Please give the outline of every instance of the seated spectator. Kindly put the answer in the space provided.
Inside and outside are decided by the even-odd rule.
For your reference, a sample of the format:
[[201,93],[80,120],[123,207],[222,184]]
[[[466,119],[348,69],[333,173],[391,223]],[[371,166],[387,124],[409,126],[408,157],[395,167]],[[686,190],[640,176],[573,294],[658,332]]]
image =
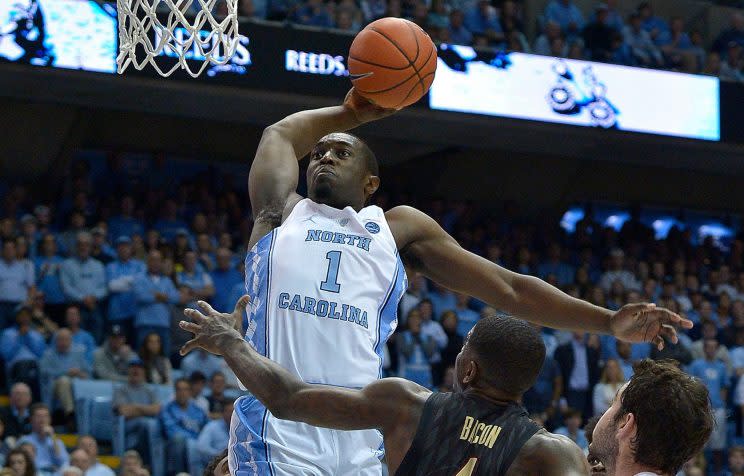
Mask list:
[[50,412],[47,406],[38,402],[30,407],[31,419],[31,426],[32,432],[19,440],[18,444],[31,443],[35,450],[34,464],[39,471],[53,473],[69,464],[69,456],[63,442],[56,437],[54,429],[51,425],[51,417]]
[[451,11],[449,19],[448,37],[450,43],[458,45],[470,45],[473,40],[473,35],[464,25],[464,13],[460,10],[456,9]]
[[105,270],[101,262],[90,257],[92,238],[88,232],[80,232],[77,236],[75,255],[62,263],[60,271],[60,282],[68,302],[78,305],[82,315],[83,327],[91,332],[97,343],[102,341],[104,330],[104,323],[102,311],[102,303],[107,294]]
[[428,294],[426,277],[418,273],[410,277],[407,289],[400,301],[399,308],[399,325],[401,326],[405,325],[405,316],[407,316],[410,310],[418,306],[419,302],[425,298]]
[[148,253],[147,264],[147,273],[135,276],[133,288],[136,304],[136,313],[134,325],[137,336],[137,345],[142,346],[146,336],[155,333],[159,335],[165,356],[170,354],[170,340],[171,306],[180,303],[181,297],[169,277],[163,274],[163,260],[162,255],[158,250],[153,250]]
[[126,336],[121,326],[117,324],[112,327],[108,338],[101,347],[95,350],[93,357],[93,373],[96,378],[107,380],[122,382],[126,381],[128,377],[128,371],[129,361],[138,357],[126,343]]
[[142,261],[133,258],[132,240],[127,236],[119,236],[116,240],[116,259],[106,265],[107,286],[110,294],[108,308],[108,326],[118,325],[125,332],[128,339],[132,342],[133,336],[133,320],[136,313],[136,301],[133,291],[135,278],[146,273],[146,266]]
[[384,0],[361,0],[361,7],[364,17],[364,21],[368,23],[380,18],[384,17],[387,9],[387,2]]
[[632,357],[632,346],[627,342],[616,340],[615,346],[616,346],[615,350],[617,355],[616,357],[622,370],[623,375],[625,379],[630,380],[634,373],[633,367],[634,361]]
[[10,469],[12,471],[11,476],[37,476],[38,474],[34,460],[29,454],[28,452],[20,448],[15,448],[8,453],[5,467]]
[[588,450],[588,443],[584,431],[581,431],[582,416],[581,411],[569,407],[564,414],[564,426],[556,429],[553,433],[566,436],[570,439],[586,453]]
[[22,381],[28,383],[38,396],[38,366],[37,362],[42,356],[46,349],[46,344],[41,334],[31,328],[31,311],[27,306],[21,305],[16,310],[16,326],[11,327],[4,330],[0,339],[0,353],[6,365],[6,374],[10,382]]
[[424,0],[418,0],[415,4],[411,21],[417,25],[424,30],[427,31],[429,30],[428,20],[429,14],[429,10],[427,5]]
[[107,243],[106,232],[102,227],[98,226],[91,230],[92,241],[91,252],[91,257],[101,262],[105,266],[113,260],[116,254],[110,245]]
[[81,320],[80,310],[76,305],[72,305],[67,308],[65,315],[65,320],[67,327],[71,334],[73,344],[82,348],[87,362],[92,366],[93,357],[93,353],[96,349],[96,345],[93,336],[88,332],[80,328]]
[[9,406],[0,408],[0,418],[4,423],[5,427],[3,436],[15,446],[15,441],[20,437],[31,432],[29,406],[31,405],[32,397],[30,387],[24,383],[16,383],[11,387],[9,399]]
[[462,347],[464,339],[459,333],[458,329],[459,325],[458,321],[458,317],[455,311],[450,310],[445,312],[440,319],[442,327],[447,337],[447,345],[442,351],[442,364],[445,368],[454,365],[456,358]]
[[115,389],[112,401],[112,406],[115,412],[125,418],[126,449],[137,448],[146,461],[151,462],[151,453],[150,449],[160,438],[160,427],[157,417],[160,413],[161,407],[155,392],[145,384],[145,371],[143,362],[139,359],[134,359],[129,362],[127,383]]
[[744,13],[736,11],[732,14],[730,27],[719,34],[713,44],[713,51],[718,53],[723,54],[731,42],[734,42],[744,46]]
[[601,416],[612,404],[618,391],[627,380],[625,379],[618,361],[614,359],[609,359],[605,364],[599,383],[594,387],[593,394],[593,409],[596,416]]
[[428,388],[432,388],[433,384],[431,362],[431,358],[437,346],[433,336],[424,336],[422,332],[420,311],[417,309],[412,309],[407,317],[407,321],[408,329],[398,334],[397,348],[399,353],[398,359],[400,376]]
[[201,371],[197,371],[190,374],[189,378],[188,378],[191,390],[191,397],[193,401],[199,408],[203,410],[205,414],[209,414],[209,403],[207,399],[203,394],[206,384],[206,377]]
[[36,291],[29,304],[31,315],[31,327],[38,332],[48,341],[59,328],[56,322],[52,320],[50,315],[46,313],[45,297],[42,291]]
[[[703,359],[705,356],[704,345],[705,339],[712,339],[718,341],[718,328],[711,320],[706,320],[701,323],[702,333],[702,337],[698,340],[692,343],[690,350],[693,360]],[[724,346],[717,346],[716,355],[716,359],[724,363],[728,372],[731,372],[731,360],[728,349]]]
[[149,476],[149,471],[143,467],[143,460],[139,453],[135,450],[129,450],[124,453],[121,465],[120,476]]
[[224,401],[223,410],[219,418],[211,421],[205,425],[199,434],[197,440],[189,440],[189,461],[190,474],[201,474],[204,468],[213,458],[222,453],[224,449],[228,446],[230,425],[234,404],[233,400]]
[[620,281],[626,290],[640,290],[640,284],[636,279],[632,272],[625,269],[625,254],[621,249],[615,248],[610,253],[610,263],[607,271],[602,274],[599,279],[599,285],[605,292],[609,291],[614,281]]
[[196,405],[191,396],[191,388],[187,379],[178,379],[175,383],[175,399],[163,406],[160,414],[160,418],[168,444],[168,473],[183,471],[187,465],[186,456],[188,440],[196,440],[201,430],[208,421],[206,413]]
[[232,265],[232,253],[227,248],[219,248],[216,253],[216,267],[211,273],[211,277],[215,288],[215,292],[212,304],[213,308],[222,312],[226,312],[234,307],[234,303],[229,301],[231,291],[236,284],[243,282],[243,277],[236,267]]
[[448,3],[444,0],[432,0],[431,10],[428,14],[427,20],[427,24],[430,29],[443,29],[449,27]]
[[54,345],[46,350],[40,362],[41,379],[52,392],[56,400],[61,406],[68,424],[73,424],[74,401],[72,391],[72,378],[88,379],[91,373],[91,365],[85,357],[84,349],[73,344],[70,329],[62,328],[55,334]]
[[[98,445],[96,439],[89,435],[85,435],[78,438],[78,449],[82,450],[87,454],[88,460],[88,466],[85,470],[85,476],[114,476],[114,472],[107,466],[98,461]],[[73,457],[71,454],[71,460]]]
[[744,475],[744,447],[740,446],[733,446],[728,449],[728,471],[725,476],[739,476]]
[[139,356],[144,364],[146,379],[148,383],[168,385],[171,380],[171,364],[168,358],[164,354],[160,336],[156,333],[152,333],[146,336],[139,352]]
[[669,26],[665,20],[655,15],[654,14],[651,2],[645,1],[639,5],[637,10],[640,16],[643,30],[649,33],[651,39],[655,44],[659,45],[659,41],[662,40],[669,35]]
[[334,26],[333,19],[329,13],[327,7],[322,0],[306,0],[305,4],[297,9],[293,17],[293,21],[299,24],[304,25],[329,28]]
[[500,14],[498,15],[502,31],[507,34],[517,31],[523,35],[524,31],[524,26],[522,21],[520,8],[514,0],[504,0],[501,4]]
[[[563,40],[564,39],[559,24],[553,21],[546,23],[543,33],[535,40],[533,49],[534,53],[540,55],[565,57],[568,52],[568,47]],[[553,48],[554,44],[559,40],[561,41],[561,50],[557,51]],[[556,52],[562,53],[558,55],[553,55]]]
[[458,321],[457,334],[464,338],[475,325],[480,318],[479,314],[468,307],[468,304],[470,300],[470,296],[460,293],[455,293],[456,303],[454,310],[457,315]]
[[[606,62],[610,60],[613,48],[613,35],[618,31],[609,25],[609,12],[606,5],[600,4],[596,9],[596,18],[583,29],[583,37],[586,47],[589,52],[590,59],[597,61]],[[572,280],[567,283],[562,283],[562,285],[573,283],[573,276],[571,276]]]
[[219,418],[222,413],[226,398],[224,394],[226,386],[226,379],[224,374],[220,371],[219,371],[212,374],[210,381],[210,393],[207,398],[208,404],[208,411],[210,419],[214,419]]
[[188,225],[178,217],[178,204],[172,199],[167,199],[163,205],[161,212],[161,217],[154,223],[153,227],[165,241],[169,242],[173,241],[179,229],[183,229],[188,228]]
[[630,47],[634,57],[640,66],[653,67],[658,67],[663,65],[663,58],[659,49],[653,42],[648,32],[641,27],[641,18],[637,13],[633,13],[629,18],[629,24],[623,29],[624,40]]
[[432,312],[431,306],[427,300],[424,300],[419,306],[421,321],[421,335],[424,342],[428,342],[430,337],[435,344],[428,356],[429,361],[432,365],[432,376],[434,386],[438,386],[441,382],[444,369],[441,358],[441,350],[445,348],[447,344],[447,337],[440,323],[434,320],[434,316]]
[[118,241],[118,237],[127,237],[131,238],[135,235],[143,235],[145,230],[144,225],[141,221],[134,217],[135,205],[133,197],[129,195],[126,195],[121,198],[120,213],[109,220],[109,235],[110,239]]
[[684,30],[684,23],[681,17],[673,17],[671,23],[671,28],[669,32],[660,36],[657,40],[657,45],[659,46],[667,61],[667,64],[673,67],[681,67],[685,61],[689,56],[688,52],[693,46],[689,36]]
[[16,308],[22,303],[27,302],[35,291],[35,269],[27,260],[18,259],[16,244],[13,239],[5,239],[2,244],[2,254],[0,258],[0,328],[5,328],[10,324]]
[[[363,21],[363,15],[355,0],[340,0],[336,7],[336,11],[337,17],[342,14],[348,15],[349,21],[347,28],[340,28],[349,31],[358,31],[361,29]],[[220,247],[228,249],[233,249],[232,236],[228,233],[223,233],[220,238]],[[238,260],[237,258],[233,264],[234,266]]]
[[184,375],[189,376],[198,371],[202,372],[207,378],[211,378],[214,373],[220,371],[224,367],[222,363],[223,359],[202,349],[195,349],[195,350],[186,355],[181,361],[180,368]]
[[544,422],[552,421],[555,416],[555,412],[559,405],[563,389],[563,381],[560,368],[558,364],[552,356],[546,355],[540,372],[534,385],[523,395],[523,404],[528,411],[534,418],[536,416]]
[[547,4],[544,17],[547,22],[556,22],[566,34],[570,36],[574,36],[578,34],[584,26],[584,18],[579,8],[574,4],[572,0],[552,0]]
[[[75,448],[70,454],[70,464],[72,468],[76,468],[80,471],[79,476],[86,475],[87,471],[91,464],[90,458],[88,454],[83,450],[79,448]],[[62,473],[64,474],[65,470],[63,468]]]
[[478,0],[476,4],[470,8],[465,13],[464,24],[467,29],[475,35],[482,35],[486,37],[491,45],[504,43],[505,37],[503,33],[496,9],[492,6],[488,0]]
[[210,274],[202,270],[197,262],[197,256],[195,252],[191,251],[187,251],[184,256],[183,271],[176,273],[176,284],[178,288],[188,296],[188,302],[185,306],[197,309],[196,301],[200,300],[209,301],[215,295],[215,288]]
[[40,252],[34,260],[35,266],[36,279],[38,291],[42,292],[45,298],[45,310],[56,323],[58,324],[63,322],[62,318],[66,304],[66,297],[62,289],[60,281],[60,268],[64,260],[57,252],[57,243],[53,234],[45,234],[40,241]]

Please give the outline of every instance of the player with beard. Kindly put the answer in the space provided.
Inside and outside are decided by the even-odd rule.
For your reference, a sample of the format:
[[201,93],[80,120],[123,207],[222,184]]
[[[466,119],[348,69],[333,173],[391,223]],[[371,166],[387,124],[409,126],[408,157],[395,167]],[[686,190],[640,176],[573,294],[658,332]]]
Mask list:
[[629,383],[619,390],[611,406],[601,417],[594,430],[589,452],[589,461],[596,460],[604,469],[604,473],[592,473],[610,476],[650,476],[675,475],[686,461],[701,450],[711,434],[714,422],[708,391],[703,383],[684,373],[671,361],[653,361],[645,358],[634,366],[634,374]]

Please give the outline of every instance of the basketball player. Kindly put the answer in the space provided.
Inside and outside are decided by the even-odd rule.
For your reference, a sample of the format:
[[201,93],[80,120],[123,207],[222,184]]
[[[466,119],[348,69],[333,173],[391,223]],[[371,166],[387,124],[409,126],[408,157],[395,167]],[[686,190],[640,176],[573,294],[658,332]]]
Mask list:
[[691,457],[701,451],[712,432],[714,420],[707,389],[703,383],[680,370],[673,361],[655,361],[646,359],[634,365],[634,373],[630,381],[618,391],[612,405],[601,417],[594,430],[589,452],[589,459],[598,461],[602,465],[595,465],[592,474],[604,474],[608,476],[674,476]]
[[[471,295],[505,312],[550,327],[611,334],[632,342],[651,341],[662,346],[662,335],[676,340],[673,324],[689,327],[693,324],[668,311],[644,304],[627,306],[615,313],[570,297],[537,278],[515,274],[465,250],[432,219],[414,208],[402,206],[384,212],[377,206],[365,206],[380,184],[377,161],[371,150],[357,137],[341,132],[394,113],[370,104],[352,90],[341,106],[304,111],[289,116],[264,130],[249,176],[249,190],[254,221],[246,263],[246,289],[251,298],[248,315],[239,330],[261,355],[267,356],[306,382],[359,389],[381,377],[383,348],[397,325],[397,305],[406,288],[406,268],[419,272],[449,289]],[[275,418],[256,398],[246,397],[237,400],[229,445],[231,474],[246,475],[346,474],[375,475],[381,474],[382,438],[378,431],[339,432]],[[310,160],[306,175],[308,198],[297,195],[299,160],[309,154]]]
[[[510,318],[488,317],[480,320],[468,335],[455,363],[455,393],[435,393],[408,380],[396,378],[377,380],[360,390],[305,383],[276,363],[259,355],[232,326],[243,310],[240,302],[233,314],[219,314],[206,304],[201,306],[208,316],[192,309],[184,311],[194,322],[181,321],[180,326],[196,336],[183,347],[183,353],[199,347],[214,353],[221,352],[242,383],[278,418],[295,420],[323,427],[344,430],[380,429],[384,436],[390,474],[440,476],[502,475],[586,476],[589,470],[582,450],[567,437],[549,433],[533,422],[519,402],[524,392],[534,384],[544,360],[545,348],[542,339],[533,327],[524,321]],[[324,455],[307,455],[309,459],[324,459]]]

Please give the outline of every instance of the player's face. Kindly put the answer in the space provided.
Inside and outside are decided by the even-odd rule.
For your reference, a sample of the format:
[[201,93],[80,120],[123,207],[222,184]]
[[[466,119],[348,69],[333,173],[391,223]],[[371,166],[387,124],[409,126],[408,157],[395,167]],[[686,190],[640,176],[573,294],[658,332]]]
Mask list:
[[618,391],[611,406],[602,416],[598,422],[593,432],[592,442],[589,449],[590,458],[591,457],[600,463],[603,467],[611,470],[614,469],[616,460],[619,452],[619,442],[617,434],[617,425],[615,422],[615,417],[620,410],[621,398],[627,384]]
[[346,134],[330,134],[319,141],[310,153],[310,162],[308,166],[306,177],[310,198],[317,202],[341,206],[349,205],[349,203],[336,203],[340,202],[356,200],[364,195],[364,184],[365,174],[364,160],[359,151],[359,145],[354,138]]

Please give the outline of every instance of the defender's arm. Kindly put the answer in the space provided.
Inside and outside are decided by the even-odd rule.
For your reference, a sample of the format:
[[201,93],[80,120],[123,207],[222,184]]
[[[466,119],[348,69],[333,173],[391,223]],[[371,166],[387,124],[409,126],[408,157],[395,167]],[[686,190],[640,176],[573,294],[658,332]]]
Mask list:
[[547,476],[585,476],[589,474],[589,467],[582,451],[575,443],[565,436],[552,434],[540,429],[523,447],[507,472],[506,476],[518,476],[536,474]]

